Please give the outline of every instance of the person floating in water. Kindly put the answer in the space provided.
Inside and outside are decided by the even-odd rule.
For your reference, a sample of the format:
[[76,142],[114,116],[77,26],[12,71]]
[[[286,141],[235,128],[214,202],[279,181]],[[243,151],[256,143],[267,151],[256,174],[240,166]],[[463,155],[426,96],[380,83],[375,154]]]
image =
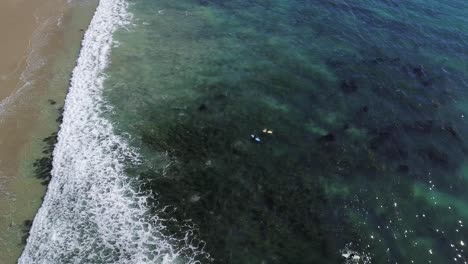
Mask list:
[[252,140],[258,143],[262,142],[261,141],[261,139],[256,135],[254,134],[252,134],[250,135]]

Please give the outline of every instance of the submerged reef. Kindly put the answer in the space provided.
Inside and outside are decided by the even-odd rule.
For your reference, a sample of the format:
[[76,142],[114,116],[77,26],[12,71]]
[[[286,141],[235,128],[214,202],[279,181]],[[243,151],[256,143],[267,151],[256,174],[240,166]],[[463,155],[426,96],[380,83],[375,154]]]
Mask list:
[[[454,256],[453,246],[466,235],[458,221],[468,220],[465,208],[467,179],[464,175],[466,147],[463,135],[468,132],[461,108],[454,98],[465,96],[461,89],[467,82],[460,64],[452,63],[449,71],[425,53],[417,53],[413,46],[404,42],[408,38],[415,42],[434,42],[434,50],[439,51],[444,46],[428,34],[410,31],[415,26],[405,19],[394,19],[362,3],[346,4],[336,1],[311,2],[297,1],[190,1],[143,1],[135,6],[135,11],[148,25],[135,26],[135,32],[120,32],[119,39],[127,46],[115,49],[106,86],[106,97],[114,109],[109,117],[116,125],[117,132],[126,137],[141,152],[142,163],[128,167],[128,174],[139,180],[141,190],[153,194],[152,207],[165,221],[167,233],[182,240],[188,236],[212,255],[215,263],[339,263],[346,260],[341,252],[366,255],[376,263],[394,262],[443,263]],[[394,3],[384,2],[378,7],[397,17]],[[408,3],[408,9],[418,10],[414,3]],[[119,67],[123,63],[132,67]]]

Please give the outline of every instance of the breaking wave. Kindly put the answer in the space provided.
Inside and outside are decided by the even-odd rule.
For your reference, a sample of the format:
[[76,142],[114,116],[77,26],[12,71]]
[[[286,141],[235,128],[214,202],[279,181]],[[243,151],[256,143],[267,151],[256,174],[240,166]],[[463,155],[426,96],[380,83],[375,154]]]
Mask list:
[[130,15],[127,11],[127,3],[122,0],[101,0],[84,38],[80,55],[72,77],[70,89],[66,99],[63,120],[54,152],[52,179],[43,203],[34,220],[26,246],[18,263],[185,263],[196,263],[195,257],[180,252],[197,251],[185,242],[185,248],[176,248],[174,239],[162,233],[164,226],[163,221],[153,214],[149,214],[148,195],[135,190],[133,182],[124,173],[126,163],[138,163],[138,154],[119,136],[114,134],[112,125],[102,114],[109,110],[103,99],[104,74],[113,41],[113,34],[119,27],[129,23]]

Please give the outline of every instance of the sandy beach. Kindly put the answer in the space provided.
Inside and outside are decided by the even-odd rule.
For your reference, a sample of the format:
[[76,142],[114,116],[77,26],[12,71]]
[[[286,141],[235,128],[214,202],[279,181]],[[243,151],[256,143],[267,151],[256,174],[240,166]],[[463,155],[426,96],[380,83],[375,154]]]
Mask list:
[[55,25],[65,11],[66,5],[65,0],[40,0],[36,1],[18,0],[8,0],[0,2],[0,31],[3,40],[0,43],[0,101],[8,96],[18,88],[18,84],[21,75],[27,66],[28,60],[28,56],[46,42],[48,37],[48,27],[50,31],[55,21]]
[[[4,39],[0,44],[0,92],[0,170],[5,178],[14,176],[20,151],[28,139],[28,135],[37,118],[37,113],[28,101],[32,94],[41,90],[39,76],[46,71],[47,58],[46,49],[52,44],[58,33],[57,23],[61,20],[67,7],[64,0],[41,0],[37,1],[13,0],[8,0],[0,2],[0,33]],[[25,110],[21,108],[29,103]],[[37,80],[33,79],[36,73]]]
[[3,38],[0,42],[0,237],[0,263],[15,263],[23,247],[22,240],[27,232],[24,226],[25,221],[32,220],[40,204],[46,188],[34,175],[33,161],[43,156],[42,151],[44,147],[43,139],[58,129],[57,117],[67,91],[69,78],[78,54],[81,38],[88,24],[95,6],[95,1],[77,4],[63,0],[0,0],[0,34]]

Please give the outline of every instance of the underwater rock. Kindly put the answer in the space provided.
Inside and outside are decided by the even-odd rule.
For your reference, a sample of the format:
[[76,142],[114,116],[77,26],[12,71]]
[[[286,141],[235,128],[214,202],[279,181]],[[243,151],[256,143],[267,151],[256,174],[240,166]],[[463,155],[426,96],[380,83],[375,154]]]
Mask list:
[[433,120],[427,120],[423,121],[417,121],[413,123],[409,124],[403,124],[403,128],[407,131],[415,131],[423,133],[431,133],[433,125]]
[[418,65],[418,66],[412,68],[412,70],[413,74],[414,74],[419,78],[421,79],[425,77],[426,75],[426,74],[422,65]]
[[406,65],[402,67],[405,68],[408,73],[413,76],[420,82],[422,86],[427,87],[432,85],[433,84],[433,80],[429,79],[423,65],[419,65],[415,66],[410,64],[406,64]]
[[227,95],[223,93],[220,93],[216,94],[213,98],[216,100],[223,100],[227,98]]
[[327,135],[321,136],[318,140],[318,142],[324,145],[328,146],[335,143],[336,142],[336,138],[334,134],[332,133],[328,133]]
[[437,101],[432,100],[432,104],[434,108],[439,108],[441,105],[441,103]]
[[201,104],[198,108],[199,111],[203,111],[207,109],[207,106],[205,104]]
[[376,64],[390,63],[391,64],[399,63],[401,60],[401,59],[397,57],[398,58],[382,57],[376,57],[376,58],[365,60],[363,60],[363,63]]
[[433,83],[433,81],[431,80],[422,80],[421,83],[424,87],[427,87],[432,85]]
[[406,150],[407,146],[401,139],[399,135],[399,130],[395,125],[391,125],[384,128],[380,128],[379,130],[374,130],[371,134],[375,135],[370,139],[369,144],[369,149],[376,151],[378,150],[380,153],[385,155],[393,160],[399,160],[408,158],[408,151]]
[[61,107],[58,109],[59,115],[56,120],[57,123],[62,123],[63,117],[64,108],[62,107]]
[[405,164],[401,164],[403,165],[399,165],[397,169],[398,172],[403,173],[408,173],[409,171],[409,166]]
[[50,181],[52,176],[51,174],[53,157],[52,156],[55,144],[57,143],[57,133],[55,132],[42,140],[46,144],[41,152],[46,155],[45,156],[37,159],[33,162],[34,170],[35,177],[41,180],[43,185],[47,185]]
[[372,150],[376,150],[379,146],[385,143],[391,137],[392,133],[393,132],[385,130],[383,131],[379,131],[375,137],[371,139],[369,143],[370,147]]
[[448,163],[448,155],[442,152],[435,148],[436,147],[430,146],[432,147],[428,147],[420,151],[420,154],[424,156],[423,157],[427,158],[433,162],[434,163],[441,165],[447,165]]
[[381,63],[385,61],[385,59],[381,57],[377,57],[377,58],[370,60],[370,62],[376,64]]
[[460,138],[458,134],[454,128],[450,125],[444,125],[443,127],[442,125],[442,130],[444,130],[448,132],[451,136],[459,140]]
[[325,135],[318,138],[317,141],[320,145],[323,151],[335,151],[337,146],[336,137],[334,133],[329,133]]
[[331,67],[339,67],[344,65],[347,64],[343,61],[332,58],[328,59],[327,59],[326,63]]
[[30,230],[32,226],[33,221],[28,219],[23,222],[22,233],[21,241],[22,245],[26,245]]
[[24,220],[23,224],[25,228],[29,229],[32,225],[32,220],[26,219],[28,220]]
[[346,81],[342,81],[341,86],[341,90],[346,93],[353,93],[357,91],[358,90],[358,86],[355,80],[350,80]]
[[325,135],[321,137],[320,136],[320,141],[325,142],[334,142],[336,139],[333,133],[328,133],[330,134]]
[[357,125],[362,125],[366,123],[366,120],[368,120],[368,117],[369,107],[366,105],[357,109],[357,110],[354,115],[353,122]]

